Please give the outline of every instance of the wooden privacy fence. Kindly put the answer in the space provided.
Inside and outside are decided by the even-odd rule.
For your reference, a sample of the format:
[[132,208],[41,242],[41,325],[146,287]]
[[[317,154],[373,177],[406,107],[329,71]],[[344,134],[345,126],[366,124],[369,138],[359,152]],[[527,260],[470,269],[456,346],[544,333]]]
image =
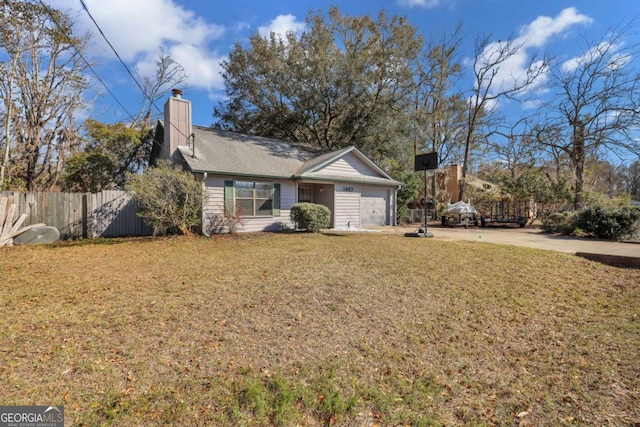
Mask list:
[[152,227],[144,224],[143,220],[136,215],[140,206],[138,201],[130,197],[126,192],[118,190],[108,190],[98,193],[63,193],[41,192],[14,192],[4,191],[0,193],[3,196],[13,197],[13,203],[18,206],[17,215],[26,214],[25,226],[32,224],[42,223],[58,228],[63,239],[73,239],[103,237],[134,236],[144,236],[151,235],[153,231]]

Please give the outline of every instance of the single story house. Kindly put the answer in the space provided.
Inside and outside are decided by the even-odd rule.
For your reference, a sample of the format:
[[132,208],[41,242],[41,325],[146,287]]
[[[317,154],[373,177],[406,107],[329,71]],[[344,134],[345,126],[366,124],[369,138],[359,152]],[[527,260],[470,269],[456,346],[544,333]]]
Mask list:
[[354,146],[335,151],[322,150],[310,145],[241,134],[191,125],[191,102],[181,97],[181,90],[174,90],[164,106],[164,121],[158,122],[155,131],[156,144],[151,155],[151,164],[157,159],[170,159],[194,174],[202,184],[207,196],[202,217],[205,234],[212,217],[230,214],[242,216],[244,225],[241,231],[276,230],[293,226],[289,216],[292,205],[299,202],[310,202],[325,205],[331,210],[331,228],[360,228],[369,226],[396,225],[396,193],[401,183],[394,180]]

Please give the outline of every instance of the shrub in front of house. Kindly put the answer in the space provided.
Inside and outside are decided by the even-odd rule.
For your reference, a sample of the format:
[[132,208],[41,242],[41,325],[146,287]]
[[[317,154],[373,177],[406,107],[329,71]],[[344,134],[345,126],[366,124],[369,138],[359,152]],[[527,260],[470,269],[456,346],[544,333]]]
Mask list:
[[206,222],[205,233],[209,236],[216,234],[223,234],[227,233],[233,235],[239,232],[243,228],[246,223],[245,218],[235,213],[224,212],[223,214],[218,214],[208,213],[206,216],[207,221]]
[[312,232],[317,232],[321,229],[330,227],[330,217],[331,213],[328,207],[322,205],[310,203],[297,203],[292,206],[290,213],[290,217],[293,222],[297,224],[297,228]]
[[127,174],[127,182],[124,189],[141,203],[141,208],[137,215],[154,228],[154,235],[173,234],[189,234],[192,228],[200,223],[200,214],[203,202],[202,184],[196,181],[193,174],[174,166],[170,162],[163,160],[155,167],[150,167],[142,174]]

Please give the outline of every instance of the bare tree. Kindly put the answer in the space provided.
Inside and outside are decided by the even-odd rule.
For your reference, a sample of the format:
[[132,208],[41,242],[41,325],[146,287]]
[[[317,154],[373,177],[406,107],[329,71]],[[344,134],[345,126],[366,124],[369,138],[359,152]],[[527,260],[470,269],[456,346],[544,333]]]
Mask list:
[[13,91],[15,76],[15,71],[17,64],[18,55],[15,54],[8,67],[2,69],[2,74],[5,78],[8,73],[8,80],[5,80],[6,84],[0,90],[4,89],[4,98],[9,102],[5,102],[6,108],[4,123],[5,136],[4,141],[4,148],[2,151],[2,162],[0,165],[0,191],[4,188],[5,176],[11,150],[11,126],[13,115]]
[[[426,50],[417,65],[417,74],[418,78],[415,97],[413,155],[423,152],[438,152],[439,164],[453,163],[461,159],[465,124],[466,104],[463,93],[453,91],[453,86],[460,80],[462,67],[457,58],[461,41],[461,24],[452,33],[443,35],[440,39],[430,40],[427,45]],[[436,176],[431,181],[431,195],[436,197]]]
[[461,41],[459,25],[453,33],[444,35],[441,39],[429,41],[422,59],[418,62],[415,109],[414,155],[422,151],[437,151],[442,162],[456,151],[455,146],[459,144],[459,134],[464,121],[460,119],[466,110],[462,94],[452,92],[453,85],[460,79],[462,68],[460,63],[456,59]]
[[593,191],[614,198],[625,194],[625,174],[627,171],[625,164],[615,165],[605,159],[591,158],[586,162],[585,169],[585,188],[589,191]]
[[518,172],[531,167],[537,164],[542,155],[538,145],[535,140],[535,135],[534,131],[529,123],[529,118],[521,118],[515,123],[504,130],[500,129],[496,129],[492,137],[487,142],[487,150],[493,154],[502,167],[508,171],[511,178],[515,178]]
[[72,23],[68,15],[37,2],[21,2],[3,1],[0,5],[0,53],[10,60],[0,63],[0,100],[6,107],[2,164],[0,187],[6,186],[9,175],[14,186],[23,186],[30,190],[48,190],[55,186],[63,169],[65,159],[74,151],[79,143],[76,115],[83,106],[82,94],[87,86],[83,73],[87,65],[79,55],[88,39],[72,36]]
[[623,173],[623,187],[624,191],[630,195],[632,199],[640,200],[640,158],[624,168]]
[[[541,75],[547,70],[547,58],[538,59],[534,54],[529,59],[524,75],[518,76],[505,72],[510,60],[522,52],[524,44],[516,39],[509,39],[505,41],[490,42],[488,36],[476,39],[473,63],[474,86],[468,101],[467,117],[462,174],[459,196],[460,200],[464,198],[466,178],[468,173],[471,152],[473,148],[481,139],[485,139],[494,132],[493,128],[498,124],[500,120],[495,107],[497,102],[503,98],[513,98],[522,93]],[[500,78],[508,75],[508,78]]]
[[140,76],[139,70],[136,71],[142,82],[142,87],[144,90],[144,98],[139,111],[135,119],[135,124],[141,128],[145,128],[150,126],[153,115],[153,108],[156,101],[164,97],[173,88],[188,80],[188,75],[181,64],[177,62],[161,48],[155,63],[155,75],[151,76]]
[[640,151],[640,144],[634,134],[640,125],[640,71],[637,57],[640,53],[640,44],[628,44],[628,36],[638,22],[633,21],[627,25],[610,31],[600,42],[586,42],[583,55],[555,65],[551,73],[556,95],[552,102],[545,106],[545,121],[537,133],[538,141],[544,145],[566,153],[571,161],[575,182],[574,209],[584,207],[584,181],[586,161],[589,155],[603,149],[609,154],[623,158],[630,153],[637,155]]

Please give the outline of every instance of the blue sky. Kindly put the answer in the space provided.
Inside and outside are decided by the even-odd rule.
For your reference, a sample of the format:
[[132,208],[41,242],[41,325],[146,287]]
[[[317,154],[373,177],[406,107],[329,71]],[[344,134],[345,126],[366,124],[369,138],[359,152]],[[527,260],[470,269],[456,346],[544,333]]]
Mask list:
[[[256,32],[304,31],[304,20],[309,10],[326,11],[332,6],[338,6],[343,14],[376,16],[381,8],[392,14],[405,16],[426,39],[450,32],[461,22],[465,37],[460,60],[472,58],[474,38],[479,35],[491,35],[492,41],[504,40],[512,36],[526,40],[525,48],[503,72],[505,76],[522,73],[522,66],[532,54],[547,51],[560,61],[569,61],[584,53],[585,39],[598,41],[614,26],[619,25],[640,14],[640,0],[333,0],[232,0],[228,1],[180,0],[84,0],[87,7],[109,40],[129,67],[143,74],[153,71],[153,62],[162,48],[184,66],[190,77],[184,86],[184,97],[192,101],[194,124],[209,125],[213,122],[212,112],[215,105],[224,98],[224,87],[219,62],[225,59],[235,42],[246,43],[250,35]],[[104,41],[82,7],[80,0],[45,0],[51,5],[71,12],[77,19],[78,30],[94,33],[88,57],[96,64],[94,68],[129,113],[137,112],[142,101],[142,93]],[[106,122],[127,121],[127,113],[95,78],[93,87],[97,95],[91,97],[89,117]],[[469,90],[472,84],[471,76],[459,81],[460,90]],[[536,90],[543,91],[545,82],[542,78]],[[628,43],[640,42],[639,38]]]

